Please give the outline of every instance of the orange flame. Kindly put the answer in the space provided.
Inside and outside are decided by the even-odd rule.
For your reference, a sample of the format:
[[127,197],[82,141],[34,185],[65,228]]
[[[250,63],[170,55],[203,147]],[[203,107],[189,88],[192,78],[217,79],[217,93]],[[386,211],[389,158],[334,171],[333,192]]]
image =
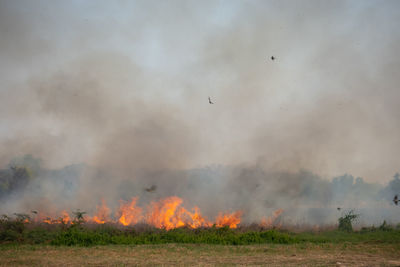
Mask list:
[[[52,218],[51,216],[47,216],[42,213],[39,213],[35,220],[36,222],[40,222],[48,224],[69,224],[71,223],[71,219],[67,211],[63,210],[62,212],[61,210],[61,216],[55,216]],[[58,219],[53,219],[56,218]]]
[[185,213],[185,209],[181,208],[177,208],[182,204],[183,200],[175,196],[172,196],[158,202],[153,202],[150,206],[150,211],[147,218],[147,223],[159,228],[164,228],[168,230],[174,228],[185,226],[183,219],[183,214]]
[[141,216],[142,209],[141,208],[136,206],[137,198],[138,197],[133,197],[130,203],[125,203],[121,201],[119,211],[120,217],[118,221],[123,225],[126,226],[135,224],[139,222],[142,217]]
[[265,227],[271,227],[279,216],[283,213],[283,209],[277,209],[279,210],[275,210],[271,216],[267,218],[263,217],[261,221],[260,226]]
[[101,201],[101,205],[99,206],[97,206],[97,210],[96,214],[92,219],[95,223],[102,224],[107,223],[105,222],[110,221],[110,216],[109,218],[110,212],[111,210],[107,207],[105,202],[103,198]]
[[43,222],[49,224],[53,224],[53,220],[49,217],[45,217],[47,218],[43,219]]
[[224,214],[220,213],[217,218],[216,221],[216,226],[219,227],[229,226],[229,228],[237,228],[237,225],[240,223],[241,219],[242,212],[240,211],[236,211],[236,212],[229,214]]
[[191,222],[188,222],[188,225],[192,228],[206,227],[210,227],[212,224],[213,223],[209,222],[201,215],[200,210],[198,207],[194,207],[193,212],[186,211],[191,220]]
[[67,224],[71,223],[71,220],[69,214],[64,210],[61,212],[62,216],[60,219],[60,222],[63,224]]
[[[143,222],[158,228],[162,228],[168,230],[175,228],[186,226],[191,228],[208,227],[212,226],[221,227],[227,226],[231,228],[237,228],[237,225],[240,224],[242,212],[238,211],[231,214],[225,213],[220,213],[216,219],[215,224],[202,216],[199,208],[195,206],[190,212],[182,206],[183,200],[175,195],[152,203],[147,208],[147,212],[142,215],[142,208],[137,206],[137,197],[132,198],[130,202],[120,201],[120,206],[116,215],[118,223],[125,226],[134,225],[140,222]],[[101,200],[101,204],[96,207],[96,213],[92,218],[88,218],[89,222],[100,224],[112,221],[110,217],[111,211],[107,206],[104,200]],[[65,210],[61,212],[61,217],[52,217],[57,219],[53,219],[49,216],[39,213],[34,221],[50,224],[71,224],[71,218]]]
[[49,224],[53,224],[54,222],[54,220],[49,216],[48,215],[41,212],[40,211],[37,215],[37,217],[35,219],[36,222],[40,222]]

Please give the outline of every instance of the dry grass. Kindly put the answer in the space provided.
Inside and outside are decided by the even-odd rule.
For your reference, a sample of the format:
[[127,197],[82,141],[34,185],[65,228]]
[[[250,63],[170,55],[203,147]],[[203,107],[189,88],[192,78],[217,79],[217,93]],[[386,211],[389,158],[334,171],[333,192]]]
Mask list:
[[172,244],[160,245],[119,246],[77,247],[29,246],[28,245],[1,247],[0,252],[0,266],[57,266],[86,266],[90,265],[99,266],[152,265],[198,265],[202,266],[219,265],[245,265],[286,266],[400,266],[400,245],[386,244],[329,244],[317,245],[307,244],[285,245],[263,245],[237,246]]

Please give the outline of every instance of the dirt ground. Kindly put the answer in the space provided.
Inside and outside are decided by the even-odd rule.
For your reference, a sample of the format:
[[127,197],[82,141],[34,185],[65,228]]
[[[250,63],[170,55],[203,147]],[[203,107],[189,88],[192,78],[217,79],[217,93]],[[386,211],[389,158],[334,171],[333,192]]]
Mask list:
[[266,245],[234,246],[183,244],[167,244],[161,245],[117,246],[100,246],[87,248],[79,247],[31,246],[24,245],[18,246],[0,246],[0,266],[107,266],[118,266],[145,265],[160,266],[179,265],[202,266],[229,266],[233,265],[260,266],[400,266],[400,246],[387,244],[322,244],[317,245],[307,244],[285,245]]

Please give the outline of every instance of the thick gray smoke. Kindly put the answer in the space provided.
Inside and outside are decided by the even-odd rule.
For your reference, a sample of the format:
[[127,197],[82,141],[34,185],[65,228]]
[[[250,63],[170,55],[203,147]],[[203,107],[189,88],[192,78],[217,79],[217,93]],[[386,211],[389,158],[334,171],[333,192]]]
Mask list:
[[[2,212],[39,210],[57,215],[62,210],[72,211],[80,208],[93,214],[102,199],[113,209],[113,216],[117,216],[119,200],[129,201],[133,197],[139,197],[139,205],[146,207],[150,202],[172,196],[178,196],[184,199],[183,205],[189,209],[197,205],[208,218],[214,218],[221,212],[243,211],[243,223],[260,222],[263,217],[267,217],[279,208],[284,210],[279,222],[286,225],[333,225],[343,213],[353,210],[360,214],[358,223],[362,225],[379,224],[384,220],[395,225],[400,219],[399,208],[393,201],[393,196],[400,193],[400,181],[398,173],[386,186],[366,182],[362,179],[345,174],[328,181],[308,171],[303,170],[296,172],[270,172],[259,166],[216,166],[186,170],[161,169],[157,170],[140,169],[136,171],[133,177],[122,177],[112,170],[96,170],[86,165],[71,165],[58,170],[47,170],[40,167],[40,161],[28,155],[14,160],[10,164],[10,169],[0,170],[0,183],[2,190],[0,194],[3,203]],[[30,175],[23,177],[12,170],[16,166],[25,166],[29,171]],[[156,189],[150,193],[148,189],[152,184]]]
[[[255,220],[281,207],[289,223],[330,223],[336,219],[336,207],[363,209],[365,221],[374,223],[383,219],[395,221],[399,213],[391,200],[397,189],[388,184],[393,174],[400,170],[399,140],[400,93],[398,89],[400,61],[397,49],[399,34],[398,1],[262,1],[164,1],[101,2],[15,1],[0,0],[0,164],[4,169],[1,180],[4,192],[2,210],[9,212],[43,208],[48,209],[71,208],[94,209],[102,198],[115,207],[120,199],[140,196],[143,203],[171,195],[179,195],[190,205],[199,205],[209,217],[222,210],[246,209],[246,221]],[[13,174],[7,166],[11,160],[27,154],[43,159],[33,179],[19,185],[8,181]],[[157,192],[148,195],[143,188],[157,184]],[[363,177],[365,181],[347,176],[331,179],[344,173]],[[207,104],[210,95],[215,105]]]

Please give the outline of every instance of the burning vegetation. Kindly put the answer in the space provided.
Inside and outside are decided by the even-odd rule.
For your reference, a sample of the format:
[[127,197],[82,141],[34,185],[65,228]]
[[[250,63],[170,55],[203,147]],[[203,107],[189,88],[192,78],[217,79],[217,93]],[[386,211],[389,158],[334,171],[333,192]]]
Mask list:
[[[133,177],[119,178],[117,174],[111,171],[85,165],[75,165],[53,170],[41,167],[40,160],[29,155],[11,161],[7,168],[0,169],[0,198],[2,202],[0,213],[9,215],[15,212],[29,214],[26,220],[36,223],[71,225],[75,218],[81,223],[102,225],[111,224],[125,227],[145,224],[155,228],[169,230],[182,227],[194,229],[212,227],[226,227],[234,229],[240,226],[255,224],[265,228],[280,227],[301,229],[313,227],[325,228],[333,225],[338,218],[338,212],[353,209],[362,215],[357,219],[355,227],[359,228],[365,225],[375,225],[384,220],[392,224],[399,221],[398,207],[393,199],[400,191],[400,175],[396,174],[387,186],[364,182],[362,178],[355,178],[350,175],[335,177],[331,181],[325,180],[310,172],[287,173],[283,172],[271,173],[258,166],[239,166],[176,170],[162,169],[156,172],[144,170]],[[281,216],[284,209],[285,217]]]
[[[183,200],[176,196],[172,196],[160,200],[152,202],[144,208],[137,205],[138,197],[133,197],[129,202],[121,201],[118,211],[112,217],[112,212],[104,200],[101,200],[101,204],[97,206],[96,213],[92,216],[85,216],[86,212],[78,211],[73,212],[74,220],[65,209],[55,216],[50,216],[40,211],[33,213],[32,218],[24,213],[19,216],[24,215],[24,221],[29,222],[51,224],[62,224],[66,225],[73,224],[81,224],[85,222],[92,224],[106,224],[104,223],[118,224],[124,226],[133,226],[139,224],[146,224],[156,228],[169,230],[181,227],[186,227],[194,229],[198,228],[217,227],[226,227],[234,229],[241,223],[242,211],[228,212],[220,212],[213,222],[201,214],[201,209],[195,206],[190,211],[183,206]],[[271,216],[262,220],[259,226],[266,227],[271,227],[284,210],[280,209],[274,212]]]

